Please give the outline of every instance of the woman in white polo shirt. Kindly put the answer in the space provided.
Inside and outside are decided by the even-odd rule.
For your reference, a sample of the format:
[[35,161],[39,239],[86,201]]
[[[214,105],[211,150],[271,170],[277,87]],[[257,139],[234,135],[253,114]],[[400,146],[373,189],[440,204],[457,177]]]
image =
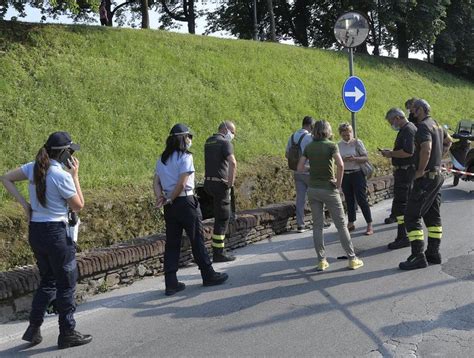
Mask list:
[[201,272],[204,286],[219,285],[228,279],[227,273],[219,273],[214,271],[204,242],[202,220],[202,216],[198,200],[194,193],[194,169],[192,153],[188,151],[192,143],[192,136],[188,127],[183,124],[176,124],[171,130],[166,142],[166,147],[157,162],[153,185],[156,198],[156,204],[158,208],[164,206],[164,217],[166,225],[166,239],[164,259],[165,285],[165,294],[169,296],[185,289],[185,284],[178,281],[177,277],[183,228],[191,242],[193,257]]
[[[22,338],[33,344],[39,344],[42,340],[40,329],[48,306],[54,299],[56,308],[59,314],[59,330],[58,345],[60,349],[89,343],[92,339],[92,335],[84,335],[74,330],[76,323],[73,316],[75,309],[75,300],[74,296],[77,278],[77,268],[75,243],[67,234],[66,227],[68,220],[68,209],[77,212],[83,208],[84,201],[79,182],[79,161],[71,156],[73,152],[79,149],[79,145],[72,142],[70,135],[66,132],[56,132],[50,135],[46,143],[39,151],[35,160],[7,173],[1,177],[2,182],[8,192],[14,196],[23,207],[29,223],[29,242],[36,259],[41,279],[40,284],[34,295],[29,319],[30,323]],[[30,203],[20,194],[16,187],[15,182],[29,180],[29,195]]]

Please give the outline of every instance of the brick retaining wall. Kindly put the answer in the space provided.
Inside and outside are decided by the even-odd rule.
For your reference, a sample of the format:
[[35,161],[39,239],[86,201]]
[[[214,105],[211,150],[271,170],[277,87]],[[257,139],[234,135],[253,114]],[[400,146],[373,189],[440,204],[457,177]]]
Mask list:
[[[90,252],[78,254],[77,258],[79,277],[76,293],[77,302],[84,301],[89,296],[132,283],[132,282],[145,276],[152,276],[161,274],[163,270],[164,235],[160,234],[132,240],[106,248],[96,249]],[[229,232],[226,247],[233,249],[294,229],[296,225],[294,202],[285,202],[268,206],[258,209],[239,212],[237,220],[229,225]],[[39,283],[39,274],[36,266],[27,266],[0,273],[0,323],[15,319],[26,318],[31,304],[32,295]],[[372,204],[390,198],[393,192],[393,176],[387,176],[374,178],[368,182],[369,203]],[[183,266],[192,263],[192,257],[189,242],[186,238],[183,242],[180,261]],[[204,233],[207,247],[210,249],[213,220],[204,220]],[[308,209],[306,215],[306,222],[311,226],[311,215]]]

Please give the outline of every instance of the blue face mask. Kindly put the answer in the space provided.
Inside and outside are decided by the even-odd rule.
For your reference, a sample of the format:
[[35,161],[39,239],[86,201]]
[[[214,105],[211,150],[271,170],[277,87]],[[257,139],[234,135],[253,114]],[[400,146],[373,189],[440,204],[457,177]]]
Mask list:
[[398,131],[401,129],[397,126],[393,124],[391,126],[393,130]]

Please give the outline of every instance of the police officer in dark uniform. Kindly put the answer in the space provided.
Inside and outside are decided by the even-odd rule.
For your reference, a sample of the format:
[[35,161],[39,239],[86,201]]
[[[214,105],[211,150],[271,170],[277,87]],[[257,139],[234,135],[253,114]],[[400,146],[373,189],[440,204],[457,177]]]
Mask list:
[[235,180],[237,163],[234,155],[233,146],[231,142],[235,135],[236,128],[233,122],[229,121],[223,121],[218,128],[218,132],[207,139],[204,149],[205,155],[205,176],[204,187],[207,193],[213,198],[214,226],[212,238],[213,258],[213,262],[225,262],[235,260],[235,257],[225,252],[224,247],[224,241],[231,213],[231,190]]
[[[417,123],[417,131],[415,137],[415,159],[416,169],[414,185],[409,197],[405,215],[405,223],[412,252],[406,261],[399,264],[399,269],[408,270],[427,267],[428,263],[435,264],[441,264],[441,256],[439,252],[439,248],[442,236],[442,226],[440,212],[441,197],[440,190],[444,181],[440,171],[442,155],[447,152],[451,144],[451,138],[446,132],[430,115],[430,107],[426,100],[420,99],[414,102],[413,108]],[[424,253],[424,236],[421,219],[422,217],[428,232],[428,244],[427,249]]]
[[[21,339],[37,345],[42,341],[40,328],[44,320],[44,316],[48,306],[55,300],[55,307],[59,314],[59,327],[58,348],[62,349],[86,344],[92,341],[92,335],[82,334],[75,330],[76,323],[74,319],[75,305],[75,292],[77,277],[76,248],[72,238],[67,234],[68,216],[69,209],[76,212],[82,209],[84,205],[84,200],[79,181],[79,161],[71,156],[73,152],[79,150],[79,145],[72,142],[70,135],[66,132],[56,132],[51,134],[43,147],[39,150],[35,160],[5,174],[1,180],[7,190],[23,206],[29,225],[29,242],[36,260],[41,280],[33,298],[28,327]],[[28,190],[30,202],[25,199],[16,188],[15,182],[25,180],[29,182]]]
[[403,111],[398,108],[392,108],[387,113],[385,118],[394,130],[398,131],[393,150],[382,150],[381,153],[384,157],[392,159],[392,163],[394,170],[394,196],[392,206],[392,212],[395,216],[398,224],[397,231],[396,240],[388,245],[388,249],[398,249],[404,247],[410,246],[404,222],[404,218],[408,197],[412,187],[415,174],[415,167],[413,154],[415,149],[414,141],[416,130],[416,126],[407,120]]
[[202,220],[202,216],[198,200],[194,193],[194,175],[195,171],[192,154],[189,150],[192,144],[192,134],[186,125],[179,123],[173,126],[167,139],[165,149],[157,162],[153,185],[157,208],[164,207],[164,217],[166,225],[166,241],[164,257],[165,287],[165,295],[171,296],[185,289],[185,284],[177,280],[177,274],[180,258],[182,235],[184,229],[191,244],[193,257],[200,270],[204,286],[212,286],[221,284],[226,281],[229,276],[225,273],[215,272],[210,261],[204,242]]

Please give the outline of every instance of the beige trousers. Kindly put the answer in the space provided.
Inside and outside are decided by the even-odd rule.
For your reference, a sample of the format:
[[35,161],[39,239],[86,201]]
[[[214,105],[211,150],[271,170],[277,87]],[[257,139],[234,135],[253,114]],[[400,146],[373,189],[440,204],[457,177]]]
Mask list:
[[319,260],[326,258],[323,232],[324,220],[324,204],[328,210],[338,231],[340,242],[349,259],[355,258],[355,254],[352,242],[345,221],[345,217],[342,203],[340,195],[337,189],[330,190],[314,188],[308,187],[308,197],[312,212],[313,226],[313,237],[315,249]]

